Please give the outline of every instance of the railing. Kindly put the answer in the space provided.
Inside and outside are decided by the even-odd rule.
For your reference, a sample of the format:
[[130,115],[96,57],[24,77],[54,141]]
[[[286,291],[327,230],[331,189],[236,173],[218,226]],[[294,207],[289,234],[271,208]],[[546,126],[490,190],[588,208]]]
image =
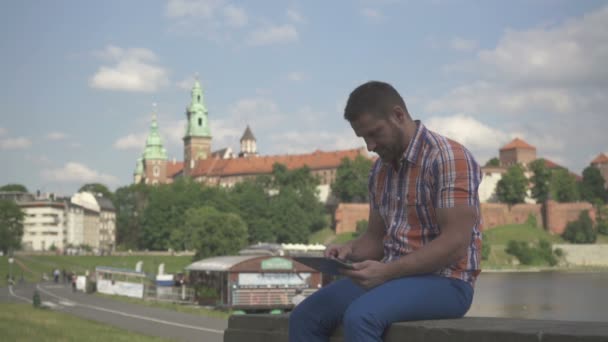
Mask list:
[[144,289],[144,299],[162,301],[178,303],[193,303],[195,299],[195,292],[193,288],[184,286],[182,287],[156,286],[157,285],[147,285]]

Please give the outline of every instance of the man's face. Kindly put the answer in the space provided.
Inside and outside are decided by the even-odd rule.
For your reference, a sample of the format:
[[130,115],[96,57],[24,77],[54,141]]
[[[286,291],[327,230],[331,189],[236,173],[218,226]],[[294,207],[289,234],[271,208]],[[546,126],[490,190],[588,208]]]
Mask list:
[[390,114],[384,118],[380,118],[368,113],[364,113],[357,119],[350,123],[356,135],[364,139],[368,150],[377,153],[384,162],[394,162],[400,159],[403,152],[404,135],[397,122],[393,114]]

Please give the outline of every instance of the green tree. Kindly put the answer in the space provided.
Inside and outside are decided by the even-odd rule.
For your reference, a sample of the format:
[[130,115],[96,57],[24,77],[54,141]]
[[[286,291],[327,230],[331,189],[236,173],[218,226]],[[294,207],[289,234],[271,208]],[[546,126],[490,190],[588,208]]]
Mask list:
[[136,249],[143,248],[142,239],[142,231],[144,212],[148,199],[150,187],[144,184],[134,184],[119,188],[115,191],[114,201],[116,212],[116,245],[125,249]]
[[551,198],[559,202],[573,202],[579,199],[578,187],[576,182],[576,178],[565,169],[561,168],[559,169],[553,170],[551,180],[550,190],[551,194]]
[[205,206],[198,208],[192,208],[186,211],[185,215],[184,230],[184,234],[186,238],[186,248],[196,250],[195,259],[207,258],[213,256],[230,255],[235,254],[241,249],[246,246],[248,240],[246,223],[236,214],[221,212],[212,207]]
[[496,191],[497,196],[500,201],[511,205],[524,202],[526,196],[528,181],[524,175],[523,168],[519,165],[515,165],[510,167],[497,184]]
[[496,157],[494,157],[492,158],[486,162],[485,167],[499,167],[500,165],[500,160]]
[[604,187],[605,181],[599,169],[593,166],[589,166],[583,170],[583,177],[582,182],[579,183],[580,187],[580,195],[581,199],[593,203],[606,203],[607,197],[607,192]]
[[103,197],[108,199],[113,200],[113,194],[106,185],[99,183],[89,183],[79,187],[81,188],[77,191],[80,192],[89,192],[94,194],[95,195],[99,195],[99,194]]
[[0,191],[8,191],[25,192],[29,192],[27,188],[24,185],[20,184],[7,184],[0,187]]
[[344,158],[341,162],[337,169],[335,182],[332,185],[332,193],[338,198],[340,202],[352,203],[353,202],[366,202],[368,197],[368,179],[370,170],[373,162],[369,159],[359,155],[353,161],[349,158]]
[[11,250],[20,249],[21,245],[21,241],[23,234],[23,226],[24,214],[19,206],[14,202],[6,200],[0,200],[0,249],[5,255]]
[[575,221],[569,222],[564,232],[562,233],[562,237],[566,240],[570,242],[578,244],[589,243],[594,243],[597,238],[597,233],[593,227],[593,223],[587,210],[580,212],[579,218]]
[[270,198],[262,184],[252,180],[247,180],[234,186],[231,194],[240,216],[246,222],[248,229],[250,243],[265,242],[276,242],[276,235],[274,234],[273,227],[270,217],[269,208]]
[[531,195],[536,201],[538,203],[544,203],[548,199],[550,190],[551,170],[547,168],[544,159],[537,159],[530,163],[529,167],[533,174],[530,180],[532,184]]

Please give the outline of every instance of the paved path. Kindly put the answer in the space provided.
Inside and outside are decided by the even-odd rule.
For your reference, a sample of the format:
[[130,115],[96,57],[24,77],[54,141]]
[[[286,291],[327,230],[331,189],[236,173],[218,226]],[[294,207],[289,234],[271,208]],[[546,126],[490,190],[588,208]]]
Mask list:
[[73,293],[70,287],[62,284],[46,283],[35,285],[31,284],[17,285],[12,288],[0,288],[0,301],[23,302],[31,302],[35,288],[38,288],[43,303],[55,310],[72,314],[84,318],[104,323],[143,334],[162,337],[180,341],[198,341],[221,342],[223,338],[223,333],[227,326],[227,320],[216,318],[211,318],[168,310],[123,302],[80,292]]

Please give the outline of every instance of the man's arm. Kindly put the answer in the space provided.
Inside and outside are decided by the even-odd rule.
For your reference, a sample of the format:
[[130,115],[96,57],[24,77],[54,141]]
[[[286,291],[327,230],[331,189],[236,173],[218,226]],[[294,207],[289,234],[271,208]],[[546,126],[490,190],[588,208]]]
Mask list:
[[381,263],[374,261],[366,261],[354,264],[355,270],[344,271],[343,274],[350,277],[362,286],[366,288],[374,287],[389,280],[401,277],[419,274],[431,273],[449,265],[457,262],[465,256],[472,237],[472,230],[477,221],[477,208],[473,206],[460,206],[456,207],[436,209],[437,219],[442,233],[433,241],[419,249],[390,263]]
[[473,229],[478,219],[477,208],[473,206],[459,206],[451,208],[440,208],[436,209],[437,221],[441,230],[441,234],[433,241],[418,250],[399,259],[392,263],[387,264],[387,275],[389,279],[418,274],[431,273],[457,262],[467,255],[467,249],[471,242]]
[[368,223],[368,229],[358,238],[352,242],[352,250],[350,258],[352,261],[381,260],[384,256],[383,240],[385,232],[384,222],[378,211],[370,207],[370,211]]

